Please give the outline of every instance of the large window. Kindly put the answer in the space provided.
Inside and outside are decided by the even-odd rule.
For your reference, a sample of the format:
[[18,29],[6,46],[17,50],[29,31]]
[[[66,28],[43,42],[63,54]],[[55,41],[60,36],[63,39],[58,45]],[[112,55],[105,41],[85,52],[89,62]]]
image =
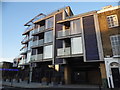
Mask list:
[[46,20],[45,30],[46,29],[53,28],[54,21],[54,17],[52,17]]
[[72,49],[72,54],[79,54],[83,53],[82,45],[82,41],[81,37],[74,37],[76,38],[71,38],[71,43],[72,47],[71,45]]
[[36,55],[37,53],[37,49],[32,49],[32,55]]
[[120,35],[112,35],[114,36],[110,36],[111,44],[114,57],[120,56]]
[[117,15],[109,15],[111,16],[107,16],[108,27],[110,28],[119,26]]
[[47,31],[49,32],[45,32],[44,39],[44,43],[48,43],[53,41],[53,31]]
[[78,20],[71,21],[70,25],[71,23],[71,34],[76,34],[81,33],[81,28],[80,19]]
[[53,45],[48,45],[50,46],[45,46],[44,49],[44,59],[52,58],[52,49]]

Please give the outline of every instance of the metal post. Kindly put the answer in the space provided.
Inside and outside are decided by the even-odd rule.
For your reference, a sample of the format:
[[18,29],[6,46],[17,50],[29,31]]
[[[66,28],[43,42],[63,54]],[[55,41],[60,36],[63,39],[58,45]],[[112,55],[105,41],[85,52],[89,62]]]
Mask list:
[[30,70],[29,79],[29,83],[31,83],[32,79],[32,69],[33,71],[32,63],[30,63]]

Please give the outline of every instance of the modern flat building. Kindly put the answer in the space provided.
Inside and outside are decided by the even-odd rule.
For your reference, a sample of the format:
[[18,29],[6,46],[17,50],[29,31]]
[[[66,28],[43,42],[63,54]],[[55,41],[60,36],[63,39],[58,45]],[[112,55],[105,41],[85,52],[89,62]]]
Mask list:
[[[112,48],[114,51],[114,45],[111,46],[112,42],[109,41],[115,37],[110,35],[118,35],[117,33],[119,29],[119,23],[117,18],[117,22],[113,22],[116,24],[114,28],[115,29],[111,28],[112,24],[109,25],[109,22],[106,21],[110,19],[110,22],[113,23],[111,17],[112,13],[114,17],[114,13],[115,14],[115,18],[118,17],[119,9],[116,9],[111,11],[110,7],[104,7],[104,10],[86,12],[78,15],[74,15],[69,6],[64,8],[63,8],[56,11],[48,15],[40,14],[25,24],[26,27],[28,27],[26,30],[23,34],[25,37],[22,43],[24,45],[22,49],[21,50],[21,55],[22,59],[20,60],[19,65],[20,66],[24,69],[27,75],[25,77],[34,82],[38,82],[43,83],[41,82],[46,81],[48,83],[56,82],[60,84],[60,83],[71,84],[81,84],[100,85],[107,86],[107,79],[109,83],[109,72],[107,72],[107,63],[104,63],[110,58],[111,61],[115,59],[119,59],[119,55],[114,56],[112,52]],[[113,82],[108,84],[110,88],[112,84],[113,88]],[[117,61],[118,65],[120,64]],[[118,38],[117,41],[119,42]],[[120,68],[119,65],[118,68]],[[115,51],[114,54],[116,53]]]

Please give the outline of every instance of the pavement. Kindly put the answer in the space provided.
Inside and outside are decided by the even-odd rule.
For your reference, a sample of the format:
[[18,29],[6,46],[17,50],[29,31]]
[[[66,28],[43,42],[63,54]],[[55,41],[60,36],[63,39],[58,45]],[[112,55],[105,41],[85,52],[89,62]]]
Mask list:
[[11,82],[6,81],[2,81],[2,83],[0,83],[1,84],[3,85],[0,85],[1,86],[3,87],[0,87],[0,90],[2,89],[3,90],[120,90],[120,88],[115,89],[111,89],[100,87],[97,85],[72,85],[74,84],[70,85],[54,85],[48,84],[50,85],[44,85],[40,83],[36,83],[32,82],[28,84],[27,82],[23,81],[19,83],[15,81],[11,83]]
[[27,82],[23,81],[19,83],[17,82],[11,82],[13,83],[6,81],[2,81],[2,86],[4,87],[5,86],[14,87],[27,88],[99,88],[99,86],[95,85],[50,85],[52,84],[48,85],[44,85],[40,83],[36,83],[32,82],[28,84]]

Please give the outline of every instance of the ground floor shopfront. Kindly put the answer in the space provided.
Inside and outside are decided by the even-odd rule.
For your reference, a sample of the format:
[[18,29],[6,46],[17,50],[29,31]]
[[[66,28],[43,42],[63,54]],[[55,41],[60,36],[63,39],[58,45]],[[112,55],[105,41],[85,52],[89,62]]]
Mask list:
[[38,82],[42,83],[43,82],[52,83],[54,82],[58,84],[83,84],[96,85],[100,85],[107,84],[106,81],[106,79],[105,66],[103,62],[83,62],[83,58],[67,58],[66,60],[66,64],[62,64],[52,65],[52,62],[43,62],[45,63],[36,62],[36,67],[33,68],[32,73],[32,82]]
[[72,58],[67,58],[65,59],[66,63],[62,64],[58,64],[54,65],[53,66],[52,61],[40,62],[32,62],[34,63],[34,67],[32,67],[32,71],[30,70],[31,66],[30,65],[25,67],[23,70],[23,72],[26,72],[21,74],[24,74],[22,75],[24,80],[28,80],[29,78],[29,81],[33,82],[37,82],[47,84],[78,84],[79,86],[79,84],[83,85],[81,84],[90,85],[101,85],[107,87],[107,84],[106,79],[107,79],[105,70],[105,66],[104,62],[84,62],[83,57],[76,57]]

